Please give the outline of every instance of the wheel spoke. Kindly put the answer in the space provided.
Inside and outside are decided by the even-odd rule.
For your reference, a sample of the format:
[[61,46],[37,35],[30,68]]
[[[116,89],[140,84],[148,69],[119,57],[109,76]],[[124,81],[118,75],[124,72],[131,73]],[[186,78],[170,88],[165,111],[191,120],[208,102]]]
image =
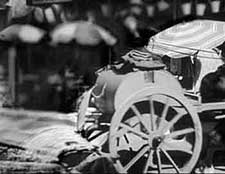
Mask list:
[[193,149],[193,145],[191,144],[187,141],[186,140],[184,137],[183,139],[179,140],[172,139],[168,139],[164,140],[164,142],[159,146],[162,148],[166,150],[167,151],[179,151],[184,152],[191,155],[193,154],[192,147]]
[[173,119],[166,124],[162,129],[162,134],[163,134],[171,129],[174,124],[180,119],[182,118],[183,115],[184,117],[183,113],[179,113],[175,115]]
[[116,160],[116,162],[115,166],[116,170],[120,173],[126,173],[126,172],[124,168],[119,160]]
[[161,161],[160,152],[158,148],[156,151],[157,158],[157,162],[158,170],[159,174],[162,172],[162,165]]
[[168,112],[169,106],[169,99],[167,96],[166,102],[163,109],[162,114],[159,125],[159,129],[161,129],[165,126],[166,120],[166,116]]
[[185,115],[187,112],[184,107],[180,106],[179,107],[177,106],[172,106],[173,109],[178,113]]
[[150,111],[150,123],[152,131],[156,130],[155,129],[155,125],[154,118],[155,112],[154,105],[152,97],[153,96],[149,97]]
[[145,153],[150,149],[148,148],[150,147],[146,146],[131,160],[124,168],[126,172],[127,171],[128,171],[130,167],[132,167]]
[[131,127],[123,123],[120,123],[120,127],[125,129],[141,137],[145,139],[148,139],[148,135]]
[[195,132],[194,128],[185,128],[185,129],[172,132],[165,137],[168,138],[177,138],[175,137],[179,136],[192,133]]
[[116,137],[121,137],[125,135],[128,131],[126,128],[123,128],[121,129],[115,133]]
[[135,114],[138,118],[140,122],[150,134],[151,131],[152,130],[150,130],[148,125],[145,120],[142,119],[142,117],[141,113],[140,113],[135,105],[132,105],[131,108],[134,112]]
[[146,162],[143,172],[143,173],[147,173],[148,171],[149,166],[153,166],[153,152],[155,151],[151,150],[150,150],[147,161]]
[[175,169],[177,173],[181,173],[178,167],[169,154],[162,148],[160,148],[160,149],[164,154],[173,166]]

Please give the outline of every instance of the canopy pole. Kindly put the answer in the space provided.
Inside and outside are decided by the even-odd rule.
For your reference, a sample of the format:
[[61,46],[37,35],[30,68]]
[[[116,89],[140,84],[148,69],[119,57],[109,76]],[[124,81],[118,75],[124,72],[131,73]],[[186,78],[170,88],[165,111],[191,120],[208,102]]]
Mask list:
[[173,20],[175,21],[177,18],[177,4],[176,0],[173,0]]
[[8,50],[8,80],[9,82],[10,94],[11,101],[14,105],[16,101],[16,66],[15,68],[16,64],[16,50],[15,46],[11,46]]

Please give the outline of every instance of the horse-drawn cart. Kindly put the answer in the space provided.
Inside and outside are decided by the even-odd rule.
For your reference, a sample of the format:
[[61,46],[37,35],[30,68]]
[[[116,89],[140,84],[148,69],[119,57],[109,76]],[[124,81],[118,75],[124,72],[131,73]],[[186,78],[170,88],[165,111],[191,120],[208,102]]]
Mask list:
[[[192,172],[198,162],[204,143],[203,135],[204,129],[200,116],[206,112],[213,112],[215,117],[222,113],[225,108],[225,102],[207,103],[201,103],[201,94],[198,93],[194,87],[192,91],[183,88],[176,77],[171,73],[168,72],[157,55],[150,49],[157,45],[157,37],[152,38],[155,45],[150,45],[147,52],[133,50],[123,57],[124,62],[120,64],[108,67],[98,72],[98,77],[95,86],[84,94],[80,103],[77,126],[78,131],[92,143],[98,145],[102,151],[110,154],[118,171],[122,173],[135,173],[139,172],[148,173],[188,173]],[[199,49],[178,47],[182,49],[182,53],[176,50],[176,46],[173,45],[176,54],[187,55],[186,48],[190,57],[196,55],[191,53],[199,53]],[[213,51],[207,49],[208,55],[212,55]],[[161,45],[165,51],[166,45]],[[196,87],[196,80],[192,86]],[[171,45],[168,46],[171,54]],[[202,47],[200,51],[204,52]],[[220,25],[225,24],[219,22]]]

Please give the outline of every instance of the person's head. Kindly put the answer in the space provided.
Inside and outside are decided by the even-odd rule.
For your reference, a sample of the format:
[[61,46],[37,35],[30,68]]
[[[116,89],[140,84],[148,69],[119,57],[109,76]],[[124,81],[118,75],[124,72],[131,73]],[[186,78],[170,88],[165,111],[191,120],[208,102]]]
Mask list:
[[124,26],[129,30],[134,33],[135,32],[137,31],[138,23],[137,19],[133,16],[127,16],[126,18],[125,16],[124,22]]
[[219,66],[216,72],[217,77],[218,81],[217,80],[216,86],[220,91],[225,93],[225,65],[220,65],[222,66]]

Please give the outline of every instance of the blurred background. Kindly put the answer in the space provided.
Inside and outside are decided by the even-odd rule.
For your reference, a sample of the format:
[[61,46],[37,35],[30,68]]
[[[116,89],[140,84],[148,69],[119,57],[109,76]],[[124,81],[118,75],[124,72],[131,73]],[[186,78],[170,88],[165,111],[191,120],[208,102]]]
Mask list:
[[38,0],[0,0],[0,7],[0,87],[0,105],[3,107],[18,107],[26,109],[43,110],[55,110],[63,112],[70,112],[76,109],[76,99],[87,89],[94,84],[96,77],[95,71],[111,63],[119,60],[121,56],[131,49],[147,45],[150,37],[168,27],[180,22],[200,18],[220,20],[225,20],[225,1],[221,0],[110,0],[50,0],[46,1]]

